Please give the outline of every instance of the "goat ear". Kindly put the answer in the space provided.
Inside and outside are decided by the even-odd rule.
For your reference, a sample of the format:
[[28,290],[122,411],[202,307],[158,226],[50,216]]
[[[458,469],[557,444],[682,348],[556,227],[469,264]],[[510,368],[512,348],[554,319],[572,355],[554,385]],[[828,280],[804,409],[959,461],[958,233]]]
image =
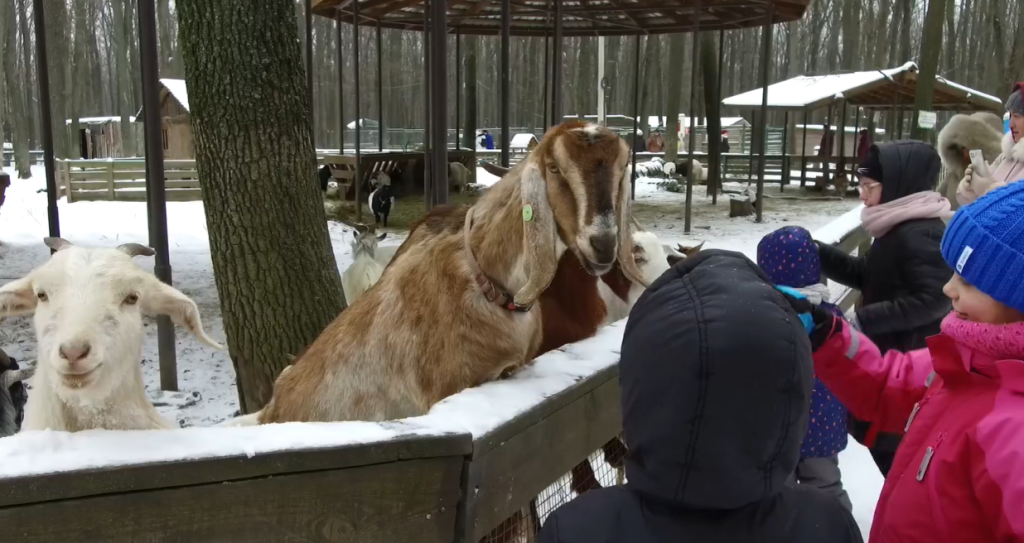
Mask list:
[[627,166],[619,183],[618,220],[619,237],[618,242],[619,251],[618,260],[624,274],[632,281],[647,287],[647,283],[642,272],[637,265],[633,256],[633,248],[631,204],[632,169]]
[[388,233],[383,233],[376,237],[378,241],[382,241],[386,238],[387,234]]
[[703,246],[706,241],[702,241],[699,245],[691,247],[685,247],[678,243],[679,250],[687,257],[691,257],[699,253]]
[[528,277],[527,282],[515,295],[514,302],[521,307],[531,305],[550,284],[554,277],[557,266],[557,259],[555,253],[555,222],[552,209],[548,200],[546,182],[536,161],[532,161],[520,171],[520,188],[523,208],[524,252]]
[[176,289],[160,281],[154,275],[148,282],[146,291],[141,298],[143,313],[150,315],[167,315],[176,325],[185,327],[202,342],[217,349],[224,349],[221,345],[208,336],[203,329],[198,308],[194,301]]
[[37,305],[38,299],[32,287],[32,282],[30,276],[29,276],[10,282],[0,288],[0,317],[25,315],[33,313]]
[[43,240],[45,245],[51,249],[55,251],[59,251],[73,246],[71,242],[59,237],[45,237]]
[[140,256],[153,256],[156,254],[154,249],[147,246],[136,243],[126,243],[117,247],[117,249],[131,257]]

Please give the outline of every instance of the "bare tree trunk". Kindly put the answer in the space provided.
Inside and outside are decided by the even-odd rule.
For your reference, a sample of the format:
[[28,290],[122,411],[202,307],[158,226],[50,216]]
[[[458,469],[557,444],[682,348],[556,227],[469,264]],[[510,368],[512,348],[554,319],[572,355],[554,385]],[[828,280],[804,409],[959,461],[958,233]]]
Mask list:
[[[130,46],[127,37],[127,26],[125,6],[125,0],[112,0],[114,45],[116,52],[117,95],[116,101],[122,127],[129,125],[131,116],[133,113],[131,105],[133,95],[131,87],[128,50]],[[123,138],[121,140],[121,151],[120,156],[127,157],[136,156],[133,138]]]
[[[344,296],[327,228],[322,199],[316,180],[316,161],[312,138],[311,113],[301,56],[291,17],[294,12],[290,0],[178,0],[177,7],[193,122],[198,174],[203,181],[203,194],[214,269],[232,361],[237,372],[241,411],[248,413],[258,410],[270,399],[275,378],[288,363],[288,358],[312,342],[326,325],[344,308]],[[264,84],[268,77],[275,85]],[[252,176],[254,169],[263,175]]]
[[932,106],[935,79],[942,43],[942,29],[946,0],[929,0],[924,25],[920,71],[917,85],[913,115],[911,121],[911,138],[919,140],[932,139],[928,136],[934,133],[934,129],[925,129],[919,126],[918,118],[921,111],[931,110]]
[[944,42],[944,48],[943,67],[942,71],[944,76],[949,78],[954,79],[954,72],[956,65],[956,48],[955,7],[956,2],[952,0],[945,1],[945,22],[946,38]]
[[1013,44],[1010,51],[1006,73],[1010,80],[1006,81],[1004,92],[1008,91],[1013,82],[1013,77],[1017,77],[1024,78],[1024,5],[1018,2],[1016,6],[1017,14]]
[[157,0],[158,29],[159,37],[160,65],[161,75],[165,77],[181,77],[181,64],[179,56],[175,50],[173,37],[176,33],[175,21],[170,13],[169,0]]
[[912,26],[912,17],[914,6],[914,0],[898,0],[900,6],[901,22],[898,26],[900,39],[898,63],[902,64],[911,60],[910,38],[913,31]]
[[29,158],[30,136],[29,138],[31,117],[28,111],[27,90],[30,86],[30,77],[19,77],[17,48],[18,44],[17,36],[18,28],[14,2],[1,2],[0,7],[4,17],[0,21],[6,28],[5,36],[6,42],[3,61],[4,77],[8,91],[11,110],[12,142],[16,174],[19,179],[27,179],[31,177]]
[[[87,79],[88,71],[86,55],[86,46],[88,31],[92,26],[88,18],[87,0],[73,0],[74,18],[74,26],[73,69],[71,89],[71,106],[70,123],[68,127],[69,147],[69,158],[81,158],[84,151],[81,146],[79,119],[83,108],[88,87],[85,83]],[[132,133],[132,126],[119,126],[122,139]]]
[[685,88],[688,92],[688,87],[683,87],[684,79],[683,75],[687,70],[685,64],[685,56],[686,34],[674,34],[670,36],[668,61],[670,67],[669,71],[668,94],[666,107],[665,162],[673,162],[677,161],[679,136],[675,128],[679,118],[681,97]]
[[[24,157],[25,171],[28,172],[29,149],[38,147],[38,137],[37,112],[34,81],[32,56],[33,56],[29,30],[30,26],[27,5],[30,0],[19,0],[19,10],[23,60],[22,75],[24,83],[24,109],[26,134],[28,135],[29,146],[23,149]],[[26,177],[31,174],[25,173]]]
[[706,125],[708,137],[709,171],[707,187],[709,195],[714,191],[720,191],[720,156],[721,130],[720,91],[718,87],[718,47],[716,41],[716,32],[706,32],[701,32],[700,39],[701,72],[703,77],[704,96],[707,119]]
[[991,67],[988,72],[991,76],[987,78],[989,82],[988,92],[999,95],[1007,93],[1012,83],[1019,74],[1012,74],[1005,71],[1005,67],[1007,67],[1005,41],[1003,37],[1003,21],[1004,13],[1002,0],[990,0],[989,20],[991,25],[990,36],[992,46],[988,49],[995,53],[991,56],[985,55],[990,59]]

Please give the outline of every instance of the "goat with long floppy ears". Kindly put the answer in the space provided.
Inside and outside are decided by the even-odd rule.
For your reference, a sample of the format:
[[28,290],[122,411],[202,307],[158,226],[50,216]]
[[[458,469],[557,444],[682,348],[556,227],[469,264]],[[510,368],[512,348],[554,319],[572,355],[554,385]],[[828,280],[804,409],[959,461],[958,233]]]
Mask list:
[[279,375],[271,401],[255,418],[261,423],[298,421],[383,420],[419,415],[447,396],[498,377],[532,361],[542,341],[542,313],[532,307],[552,281],[561,255],[571,252],[590,275],[607,274],[619,261],[625,274],[642,283],[642,274],[633,262],[629,207],[630,182],[627,170],[629,151],[623,140],[603,126],[570,122],[550,130],[536,150],[493,187],[471,208],[436,208],[412,231],[378,283],[332,322],[296,361],[290,370]]

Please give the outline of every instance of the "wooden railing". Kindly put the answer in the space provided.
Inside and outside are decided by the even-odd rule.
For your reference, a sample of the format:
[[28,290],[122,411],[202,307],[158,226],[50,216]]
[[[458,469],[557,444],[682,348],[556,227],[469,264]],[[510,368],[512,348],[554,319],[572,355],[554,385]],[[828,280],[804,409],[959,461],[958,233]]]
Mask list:
[[[60,193],[66,197],[68,202],[85,201],[146,201],[146,168],[144,159],[99,159],[95,160],[56,160],[57,178]],[[203,199],[194,160],[164,160],[166,195],[167,201],[193,201]]]
[[[847,254],[865,255],[871,247],[872,238],[861,225],[859,217],[863,206],[859,206],[839,217],[814,233],[814,238],[820,242],[832,244]],[[833,300],[844,312],[853,307],[859,299],[861,292],[849,287],[832,282],[827,283],[834,292]],[[826,282],[827,278],[823,276],[821,282]]]

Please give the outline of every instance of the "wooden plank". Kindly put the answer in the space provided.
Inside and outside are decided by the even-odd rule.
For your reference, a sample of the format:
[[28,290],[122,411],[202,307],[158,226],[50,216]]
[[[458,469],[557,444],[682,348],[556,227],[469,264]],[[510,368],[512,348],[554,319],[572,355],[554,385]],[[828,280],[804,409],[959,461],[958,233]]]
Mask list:
[[109,199],[112,200],[116,199],[113,172],[113,163],[111,162],[108,166],[108,189]]
[[241,481],[117,494],[12,507],[0,509],[0,524],[8,535],[20,543],[87,541],[120,542],[227,542],[265,543],[312,541],[377,543],[407,541],[442,543],[452,542],[464,457],[452,456],[342,469],[257,478]]
[[[105,190],[109,187],[109,183],[105,181],[76,181],[72,184],[74,191],[82,191]],[[117,194],[124,190],[145,189],[146,185],[145,181],[135,181],[115,181],[114,186]],[[165,183],[167,189],[188,188],[201,188],[201,183],[197,180],[172,180]]]
[[471,489],[459,517],[463,543],[476,542],[518,510],[524,507],[543,490],[620,432],[621,428],[620,391],[617,378],[604,380],[600,385],[497,445],[482,455],[475,455],[468,466],[466,488]]
[[0,479],[0,507],[46,501],[113,493],[214,483],[283,474],[346,468],[405,460],[466,455],[473,449],[470,434],[453,434],[444,436],[417,436],[389,441],[327,448],[277,452],[258,455],[248,459],[245,455],[103,469],[85,470],[15,478]]
[[[166,191],[166,199],[169,201],[197,201],[202,200],[202,193],[200,189],[176,189]],[[91,191],[79,191],[75,190],[74,195],[74,201],[111,201],[107,192]],[[144,190],[127,190],[116,193],[116,201],[146,201],[146,194]]]

